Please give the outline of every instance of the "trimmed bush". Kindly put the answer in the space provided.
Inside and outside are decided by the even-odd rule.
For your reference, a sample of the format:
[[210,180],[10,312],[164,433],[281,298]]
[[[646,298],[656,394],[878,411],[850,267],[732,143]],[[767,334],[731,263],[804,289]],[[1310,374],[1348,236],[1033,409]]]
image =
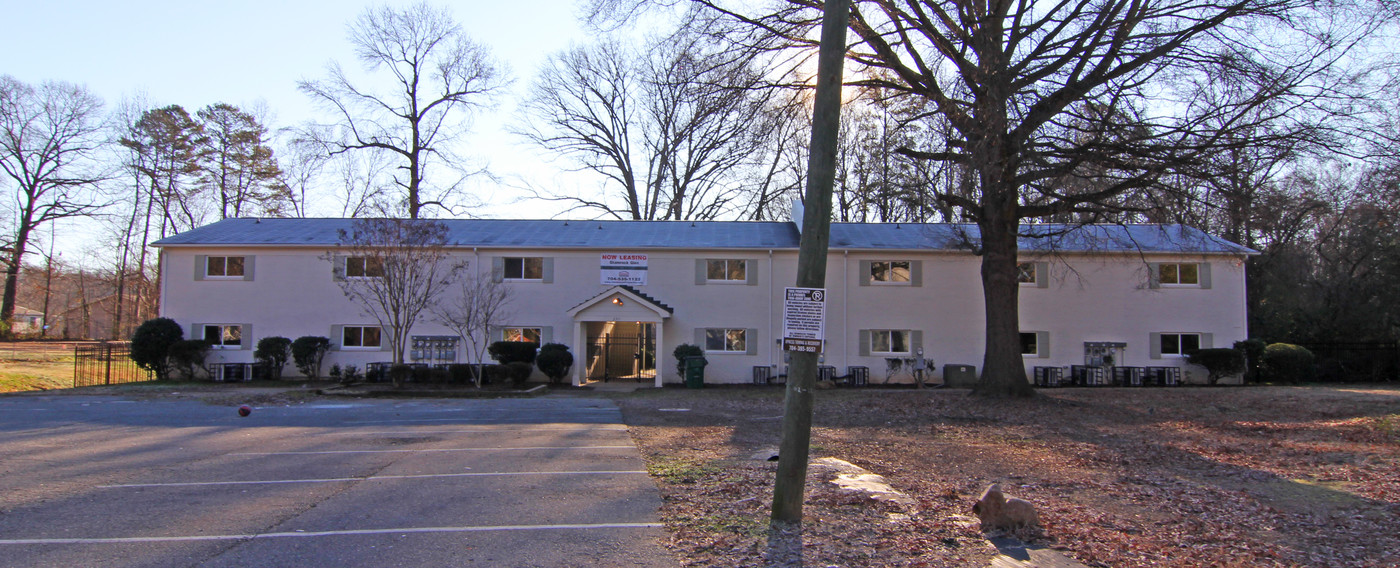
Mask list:
[[1267,346],[1262,357],[1265,376],[1271,381],[1296,383],[1313,379],[1314,355],[1307,349],[1297,345],[1281,343],[1275,343]]
[[500,341],[489,344],[488,353],[491,358],[504,365],[515,362],[520,362],[532,364],[535,362],[538,344],[531,342],[519,342]]
[[414,373],[414,368],[406,364],[397,364],[389,367],[388,375],[390,379],[396,387],[400,387],[412,377]]
[[1242,351],[1246,357],[1246,380],[1259,381],[1261,372],[1263,355],[1268,344],[1264,341],[1256,338],[1235,342],[1233,346],[1236,350]]
[[283,368],[290,357],[291,340],[284,337],[273,336],[260,339],[257,344],[253,357],[268,370],[266,374],[271,379],[280,379]]
[[551,384],[559,384],[572,366],[574,362],[574,358],[567,346],[555,343],[542,345],[537,358],[536,363],[542,373],[548,377]]
[[677,373],[684,381],[685,373],[685,358],[695,356],[704,357],[704,352],[702,348],[698,346],[689,344],[680,344],[673,351],[673,355],[677,362]]
[[522,388],[526,383],[533,372],[534,368],[533,364],[521,361],[515,361],[503,365],[505,372],[512,384],[516,388]]
[[171,345],[168,352],[169,362],[173,370],[178,370],[186,380],[193,380],[198,369],[202,367],[210,348],[210,343],[203,340],[180,340]]
[[316,378],[319,374],[320,367],[326,353],[330,348],[330,342],[328,338],[320,336],[302,336],[293,341],[290,346],[291,354],[294,362],[299,371],[308,378]]
[[449,378],[449,382],[453,384],[469,384],[473,381],[474,375],[473,369],[474,365],[461,363],[449,364],[447,370]]
[[1244,351],[1231,348],[1212,348],[1210,349],[1200,349],[1188,355],[1187,361],[1192,364],[1201,366],[1206,368],[1209,374],[1209,385],[1217,384],[1220,379],[1242,373],[1246,370],[1246,363]]
[[135,330],[131,339],[130,357],[139,367],[153,372],[158,380],[168,380],[170,371],[169,358],[170,347],[183,339],[183,330],[177,322],[168,318],[155,318],[144,322]]

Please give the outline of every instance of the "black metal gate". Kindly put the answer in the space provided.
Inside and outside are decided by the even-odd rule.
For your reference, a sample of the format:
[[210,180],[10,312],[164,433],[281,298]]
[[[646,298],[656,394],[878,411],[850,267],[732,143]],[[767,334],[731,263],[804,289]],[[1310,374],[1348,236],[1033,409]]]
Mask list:
[[155,379],[152,373],[137,366],[130,356],[130,342],[104,342],[102,343],[79,344],[74,346],[74,387],[117,384],[150,381]]
[[1316,380],[1334,382],[1369,382],[1392,381],[1400,377],[1400,342],[1348,342],[1302,343],[1298,344],[1313,352],[1317,369]]
[[588,379],[606,381],[614,379],[654,380],[656,376],[656,353],[654,336],[644,333],[638,336],[607,334],[591,338],[587,348]]

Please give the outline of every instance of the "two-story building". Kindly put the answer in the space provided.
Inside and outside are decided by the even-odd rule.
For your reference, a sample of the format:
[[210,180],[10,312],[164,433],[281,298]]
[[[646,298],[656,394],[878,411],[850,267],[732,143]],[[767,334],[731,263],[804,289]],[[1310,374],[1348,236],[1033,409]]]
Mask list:
[[[795,282],[800,233],[793,222],[507,220],[443,220],[453,261],[509,287],[514,300],[490,332],[491,340],[528,340],[569,345],[577,360],[571,376],[575,385],[595,379],[638,378],[660,384],[680,381],[671,351],[683,342],[698,345],[707,353],[707,382],[747,383],[757,374],[781,375],[785,368],[782,344],[784,289]],[[1228,345],[1246,338],[1245,258],[1254,251],[1180,225],[1098,225],[1075,228],[1029,224],[1025,230],[1051,236],[1022,239],[1020,310],[1023,354],[1027,368],[1080,365],[1178,367],[1188,381],[1204,382],[1204,371],[1185,364],[1185,354],[1197,348]],[[339,231],[351,229],[351,219],[243,219],[224,220],[161,240],[161,313],[185,326],[189,337],[209,339],[216,346],[210,362],[248,362],[259,337],[326,336],[334,346],[325,364],[363,365],[391,360],[388,337],[375,320],[342,293],[336,278],[373,276],[364,262],[338,255]],[[843,375],[852,367],[867,367],[871,383],[909,382],[909,362],[919,349],[937,370],[945,364],[980,365],[984,351],[983,304],[975,226],[950,224],[833,224],[827,265],[823,362]],[[452,331],[426,317],[412,329],[407,362],[467,362],[468,352]]]

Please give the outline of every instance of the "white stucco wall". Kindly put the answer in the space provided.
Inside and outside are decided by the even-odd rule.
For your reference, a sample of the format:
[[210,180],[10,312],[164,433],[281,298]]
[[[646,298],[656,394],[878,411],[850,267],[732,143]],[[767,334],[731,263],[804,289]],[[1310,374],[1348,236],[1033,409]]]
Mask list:
[[[552,259],[552,282],[512,282],[512,314],[500,324],[546,328],[544,340],[572,345],[576,359],[582,359],[581,321],[659,321],[662,340],[657,369],[665,382],[679,382],[671,352],[681,343],[695,343],[697,328],[735,328],[753,330],[754,353],[711,353],[706,378],[711,382],[748,383],[756,364],[782,370],[782,353],[778,350],[783,288],[795,282],[797,252],[789,250],[617,250],[461,249],[454,254],[474,271],[490,272],[493,257],[543,256]],[[1110,341],[1126,343],[1122,366],[1186,366],[1179,355],[1153,359],[1148,345],[1152,332],[1209,333],[1215,347],[1227,347],[1246,336],[1243,258],[1234,256],[1069,254],[1040,260],[1050,263],[1048,287],[1021,287],[1021,330],[1048,333],[1049,349],[1043,356],[1026,358],[1026,367],[1083,364],[1085,341]],[[869,366],[872,383],[909,381],[907,373],[888,375],[886,357],[860,355],[860,329],[917,330],[937,381],[944,363],[981,365],[983,353],[983,309],[978,257],[963,252],[834,251],[828,259],[827,341],[823,361],[843,374],[850,365]],[[192,337],[197,324],[247,324],[243,350],[214,350],[209,363],[250,361],[257,339],[269,336],[331,335],[333,325],[372,325],[376,322],[343,296],[321,247],[216,247],[168,246],[163,253],[162,314],[181,323]],[[636,288],[675,310],[666,317],[629,301],[620,306],[602,301],[570,316],[569,311],[611,288],[600,283],[600,253],[631,252],[648,254],[648,284]],[[1209,262],[1211,287],[1149,287],[1148,262]],[[861,261],[914,260],[919,268],[918,286],[861,285]],[[710,258],[748,259],[754,284],[697,284],[695,261]],[[252,256],[252,280],[196,280],[196,257],[200,255]],[[360,365],[392,358],[386,351],[345,349],[330,353],[325,364]],[[415,335],[451,335],[450,331],[424,317],[411,333]]]

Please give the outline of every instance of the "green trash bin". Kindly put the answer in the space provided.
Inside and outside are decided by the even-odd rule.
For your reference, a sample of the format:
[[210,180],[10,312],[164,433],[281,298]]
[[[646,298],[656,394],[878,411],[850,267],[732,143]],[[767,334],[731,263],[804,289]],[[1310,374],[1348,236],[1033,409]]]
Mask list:
[[704,380],[704,369],[707,364],[706,358],[700,356],[685,357],[685,383],[688,388],[703,388]]

